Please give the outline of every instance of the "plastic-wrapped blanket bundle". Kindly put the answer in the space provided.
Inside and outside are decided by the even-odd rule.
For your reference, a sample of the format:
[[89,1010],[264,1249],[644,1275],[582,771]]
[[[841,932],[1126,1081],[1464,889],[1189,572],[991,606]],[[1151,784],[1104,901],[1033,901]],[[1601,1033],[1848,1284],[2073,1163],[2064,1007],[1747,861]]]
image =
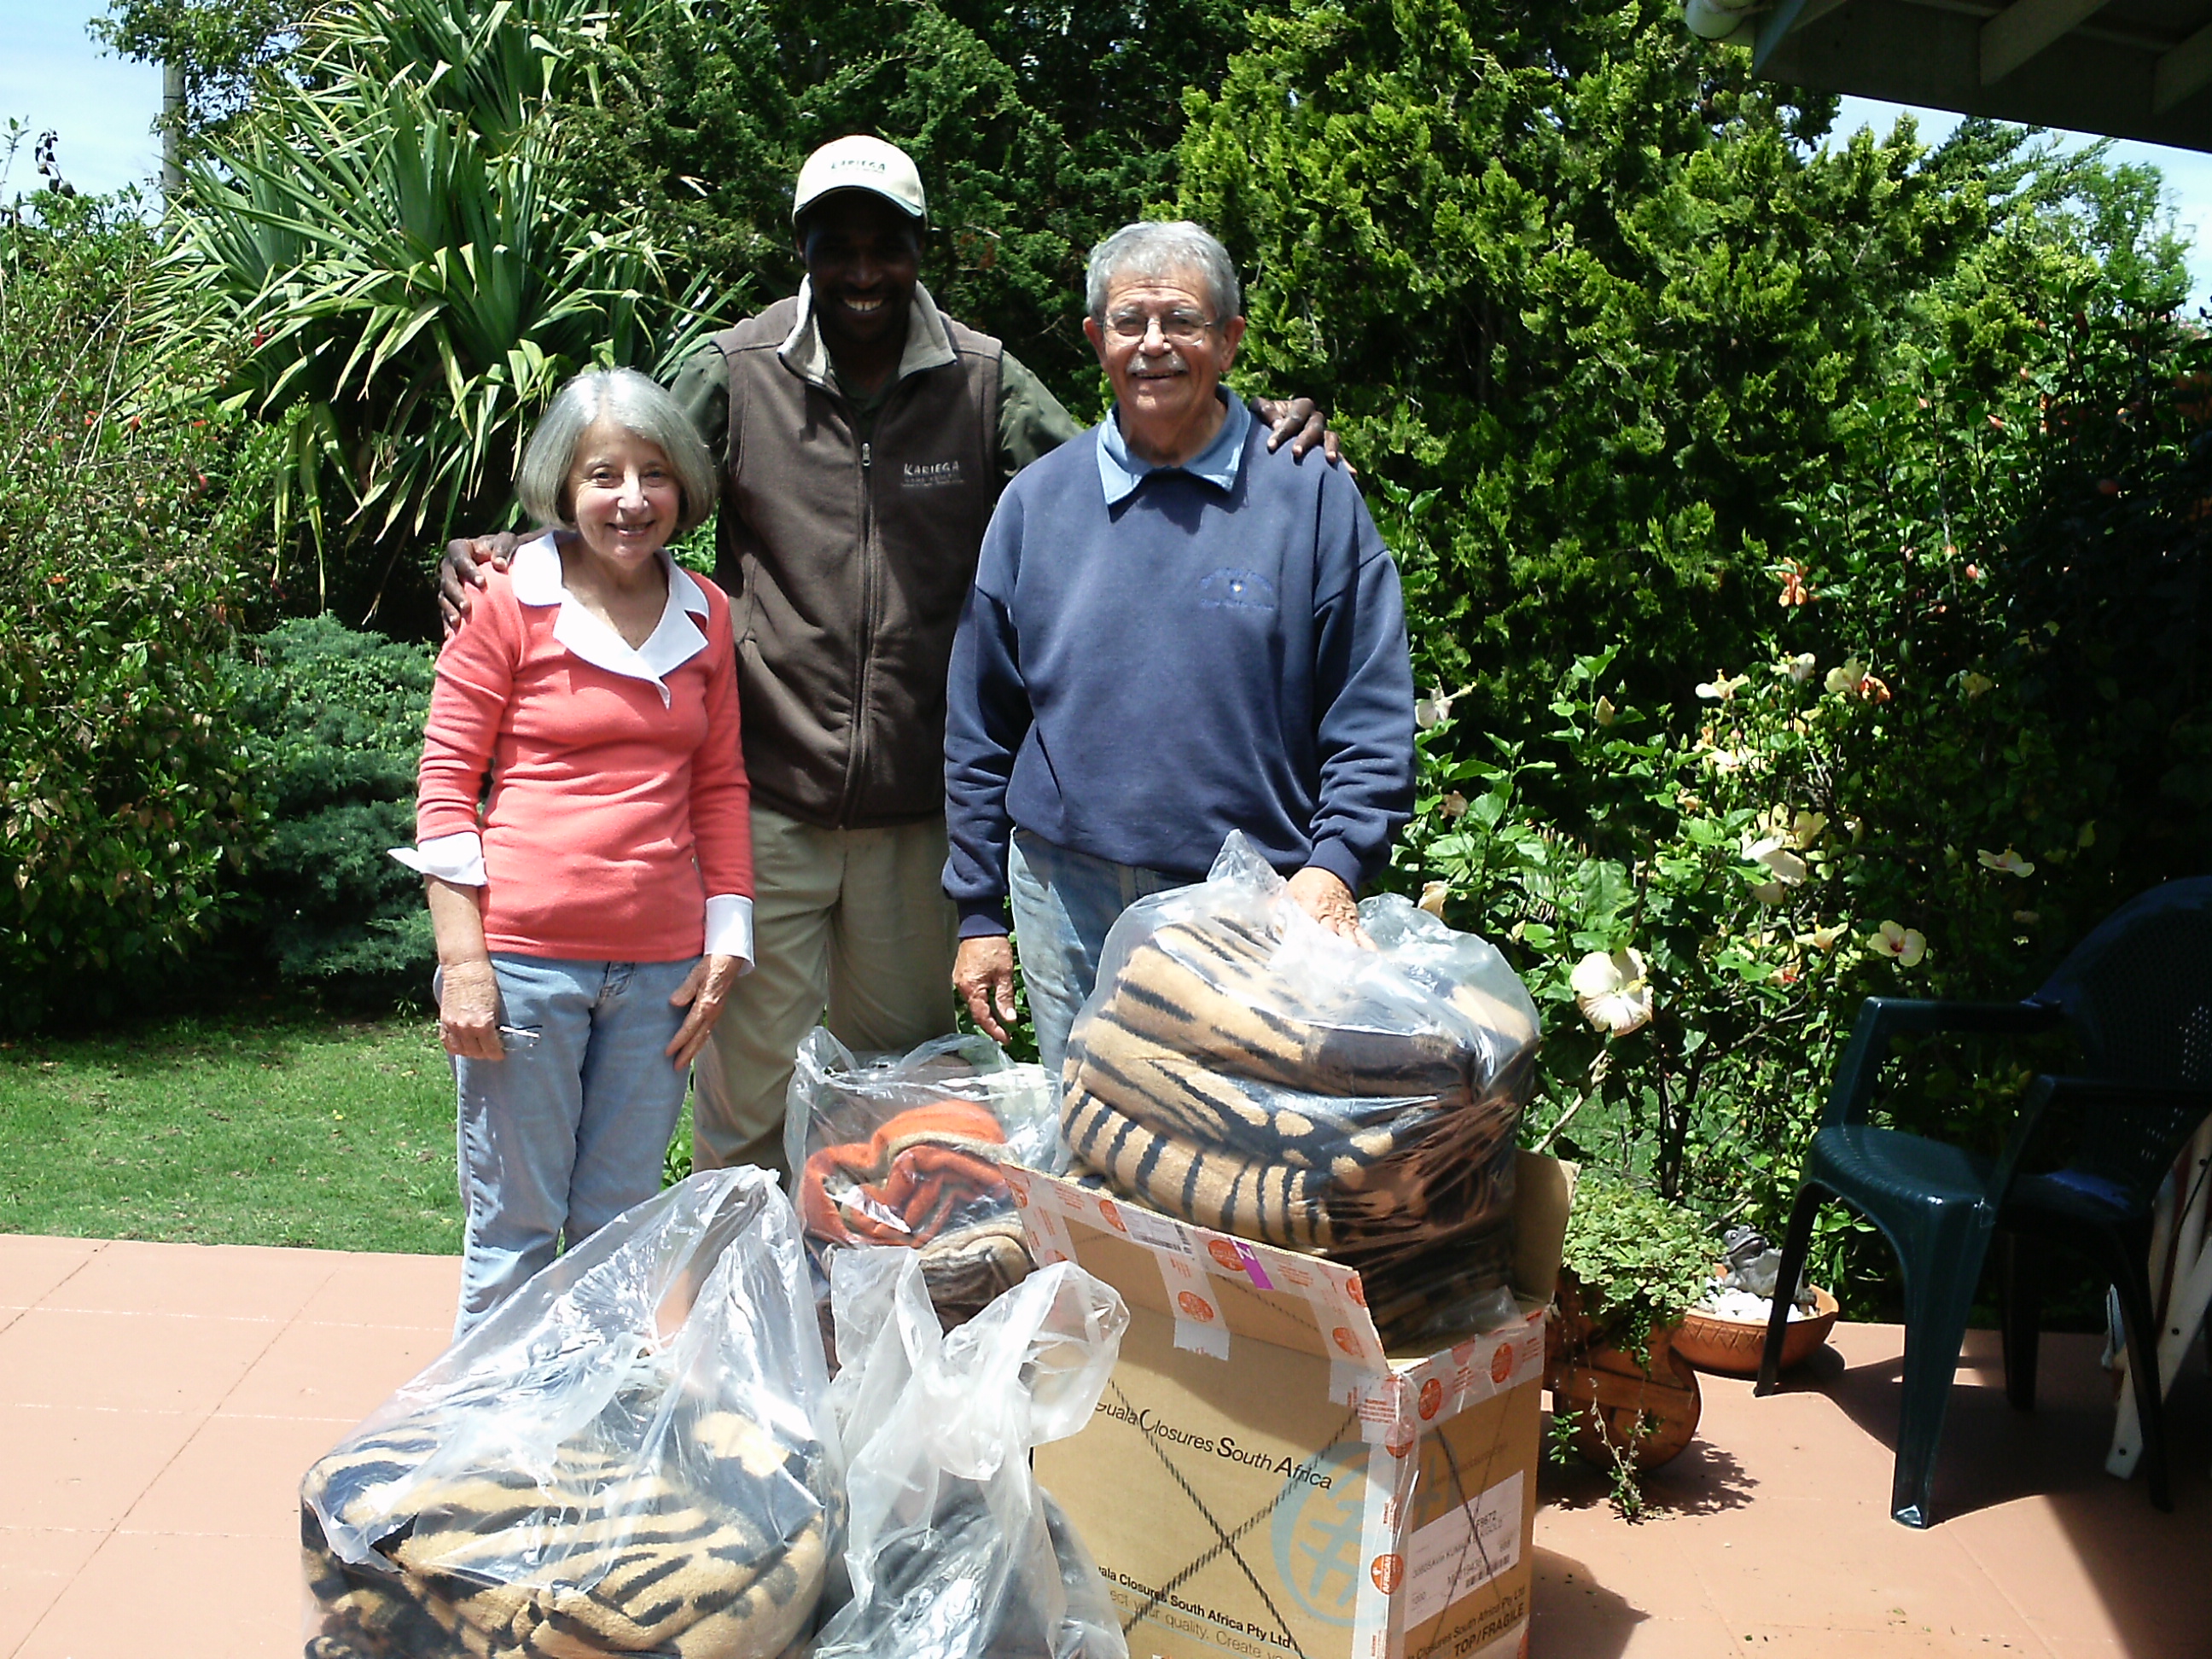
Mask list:
[[811,1626],[841,1516],[841,1482],[829,1436],[828,1385],[794,1215],[769,1175],[746,1169],[699,1175],[619,1218],[545,1271],[390,1399],[307,1473],[302,1486],[302,1539],[309,1596],[305,1659],[592,1659],[600,1655],[652,1655],[657,1659],[773,1659]]
[[849,1479],[849,1529],[845,1559],[853,1599],[828,1619],[812,1648],[813,1659],[1127,1659],[1127,1650],[1097,1569],[1069,1522],[1030,1473],[1030,1449],[1074,1434],[1089,1422],[1114,1366],[1128,1314],[1117,1292],[1070,1263],[1044,1267],[959,1328],[943,1332],[929,1302],[915,1252],[867,1249],[840,1253],[832,1265],[832,1297],[841,1369],[832,1389],[833,1413]]
[[1321,1255],[1358,1268],[1380,1334],[1393,1344],[1509,1318],[1514,1153],[1538,1035],[1534,1006],[1501,955],[1480,938],[1455,932],[1395,894],[1367,899],[1359,909],[1371,951],[1322,929],[1283,894],[1284,883],[1240,835],[1231,834],[1206,882],[1138,901],[1109,933],[1094,992],[1073,1024],[1064,1074],[1063,1134],[1078,1165],[1139,1202],[1209,1228]]
[[977,1036],[941,1037],[900,1057],[859,1060],[825,1030],[817,1027],[799,1048],[791,1087],[787,1153],[799,1178],[799,1203],[811,1250],[823,1261],[840,1246],[898,1244],[917,1251],[932,1299],[948,1326],[968,1319],[1024,1277],[1032,1265],[1000,1164],[1009,1162],[1049,1171],[1060,1168],[1054,1087],[1042,1067],[1012,1063],[989,1039]]

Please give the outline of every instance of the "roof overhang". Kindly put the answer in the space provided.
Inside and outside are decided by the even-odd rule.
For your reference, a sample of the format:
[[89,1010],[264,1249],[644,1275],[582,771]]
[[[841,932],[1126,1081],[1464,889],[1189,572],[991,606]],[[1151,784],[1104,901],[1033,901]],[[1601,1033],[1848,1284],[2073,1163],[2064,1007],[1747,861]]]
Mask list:
[[1779,0],[1768,9],[1753,13],[1731,40],[1753,46],[1755,73],[1765,78],[1820,89],[2008,120],[2212,151],[2212,0]]

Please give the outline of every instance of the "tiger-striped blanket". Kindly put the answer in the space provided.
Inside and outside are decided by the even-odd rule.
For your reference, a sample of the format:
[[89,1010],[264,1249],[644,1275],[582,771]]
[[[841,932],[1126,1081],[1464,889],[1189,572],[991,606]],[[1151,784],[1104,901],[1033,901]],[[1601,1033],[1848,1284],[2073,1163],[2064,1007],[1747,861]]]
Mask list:
[[1110,983],[1100,987],[1072,1031],[1063,1076],[1062,1132],[1079,1164],[1129,1197],[1212,1229],[1329,1256],[1358,1267],[1385,1339],[1427,1328],[1449,1298],[1504,1283],[1510,1260],[1514,1148],[1537,1034],[1527,1012],[1466,983],[1434,988],[1451,1012],[1420,1025],[1350,987],[1331,987],[1324,1006],[1275,971],[1273,935],[1245,918],[1219,913],[1167,922],[1131,949]]
[[[588,1429],[562,1443],[550,1468],[490,1460],[455,1478],[417,1480],[394,1509],[390,1488],[420,1470],[453,1428],[447,1412],[403,1421],[349,1441],[313,1467],[302,1487],[302,1544],[318,1627],[305,1644],[305,1659],[598,1659],[605,1655],[652,1655],[657,1659],[771,1659],[805,1632],[821,1591],[832,1520],[821,1498],[823,1448],[811,1442],[789,1445],[736,1412],[694,1409],[680,1386],[620,1391],[595,1420],[668,1415],[661,1455],[650,1468],[600,1449]],[[342,1562],[327,1546],[317,1508],[337,1522],[378,1526],[374,1564]]]

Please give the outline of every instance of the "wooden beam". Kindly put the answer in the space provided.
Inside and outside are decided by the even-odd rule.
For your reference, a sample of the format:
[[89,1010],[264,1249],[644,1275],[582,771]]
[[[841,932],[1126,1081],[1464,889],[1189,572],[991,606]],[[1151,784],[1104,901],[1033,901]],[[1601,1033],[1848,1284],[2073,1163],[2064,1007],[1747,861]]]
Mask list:
[[2212,27],[2204,27],[2160,56],[2155,63],[2152,104],[2154,112],[2161,114],[2193,94],[2212,81]]
[[1980,37],[1980,81],[1984,87],[1996,84],[2057,41],[2064,34],[2101,9],[2106,0],[2016,0],[1983,26]]
[[1753,73],[1757,73],[1785,38],[1797,29],[1808,26],[1846,4],[1848,0],[1783,0],[1758,29],[1754,44]]

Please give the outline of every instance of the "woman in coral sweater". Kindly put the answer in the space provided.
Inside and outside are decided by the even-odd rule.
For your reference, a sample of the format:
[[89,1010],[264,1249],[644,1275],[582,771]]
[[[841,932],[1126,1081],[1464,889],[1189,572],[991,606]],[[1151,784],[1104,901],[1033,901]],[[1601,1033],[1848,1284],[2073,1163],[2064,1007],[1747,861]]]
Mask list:
[[561,391],[527,446],[517,481],[520,505],[538,523],[560,526],[520,548],[441,653],[420,770],[416,847],[393,854],[425,874],[440,963],[436,988],[443,1040],[457,1069],[460,1180],[466,1212],[459,1335],[554,1257],[657,1189],[692,1060],[752,956],[750,842],[728,600],[672,562],[665,545],[710,516],[716,483],[713,461],[679,407],[647,376],[616,369],[580,375]]

